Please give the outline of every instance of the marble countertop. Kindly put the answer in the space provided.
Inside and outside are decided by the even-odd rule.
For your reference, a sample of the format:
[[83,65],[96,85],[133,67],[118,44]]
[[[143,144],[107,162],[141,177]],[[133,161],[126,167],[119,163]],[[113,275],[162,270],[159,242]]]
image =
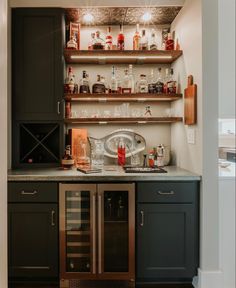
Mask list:
[[175,166],[166,166],[167,173],[125,173],[121,167],[117,166],[105,166],[103,171],[100,173],[85,174],[78,171],[74,168],[70,170],[64,170],[57,168],[30,169],[26,169],[8,170],[8,181],[125,181],[189,181],[197,181],[201,180],[201,176],[186,170],[179,168]]

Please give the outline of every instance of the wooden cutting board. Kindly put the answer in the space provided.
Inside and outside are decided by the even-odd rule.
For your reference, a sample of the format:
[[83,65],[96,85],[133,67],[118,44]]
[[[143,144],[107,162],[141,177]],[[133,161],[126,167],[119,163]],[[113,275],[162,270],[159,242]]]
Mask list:
[[190,75],[188,77],[188,86],[184,91],[184,123],[187,125],[193,125],[197,123],[197,85],[195,84],[193,84],[193,77],[194,76]]

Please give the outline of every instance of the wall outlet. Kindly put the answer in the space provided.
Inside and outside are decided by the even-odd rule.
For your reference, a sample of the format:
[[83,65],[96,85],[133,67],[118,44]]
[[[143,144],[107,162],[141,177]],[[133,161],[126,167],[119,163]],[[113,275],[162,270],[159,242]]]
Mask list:
[[192,128],[188,127],[187,130],[187,140],[188,144],[195,144],[195,129],[191,127]]

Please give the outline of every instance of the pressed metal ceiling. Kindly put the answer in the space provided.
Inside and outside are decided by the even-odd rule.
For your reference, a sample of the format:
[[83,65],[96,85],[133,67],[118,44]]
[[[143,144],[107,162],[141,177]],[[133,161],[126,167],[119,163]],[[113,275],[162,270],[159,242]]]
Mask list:
[[90,25],[116,25],[120,24],[127,25],[132,25],[138,23],[142,23],[141,18],[145,11],[149,11],[152,15],[151,23],[158,25],[168,24],[172,23],[175,18],[181,9],[183,7],[177,6],[179,7],[167,7],[121,7],[113,8],[115,7],[87,8],[82,8],[76,9],[72,8],[66,9],[66,15],[67,21],[79,22],[83,25],[89,25],[83,22],[83,16],[87,13],[91,13],[94,17],[94,21]]

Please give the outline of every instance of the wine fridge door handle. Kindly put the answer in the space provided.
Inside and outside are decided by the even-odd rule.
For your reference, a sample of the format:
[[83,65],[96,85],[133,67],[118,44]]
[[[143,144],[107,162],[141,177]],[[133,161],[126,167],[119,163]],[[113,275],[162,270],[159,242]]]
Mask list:
[[93,233],[92,246],[93,251],[92,264],[92,273],[95,274],[96,274],[96,242],[96,210],[96,196],[97,195],[93,194],[92,199],[92,214],[93,212],[92,221],[92,229]]
[[60,103],[62,102],[58,101],[57,104],[57,112],[59,116],[61,112],[60,111]]
[[51,212],[51,226],[55,226],[55,212],[53,209]]
[[98,273],[101,274],[102,272],[102,196],[100,195],[98,195]]
[[160,195],[173,195],[176,193],[172,190],[170,191],[158,191],[157,193]]
[[142,210],[140,211],[141,219],[140,226],[143,227],[144,225],[144,211]]

